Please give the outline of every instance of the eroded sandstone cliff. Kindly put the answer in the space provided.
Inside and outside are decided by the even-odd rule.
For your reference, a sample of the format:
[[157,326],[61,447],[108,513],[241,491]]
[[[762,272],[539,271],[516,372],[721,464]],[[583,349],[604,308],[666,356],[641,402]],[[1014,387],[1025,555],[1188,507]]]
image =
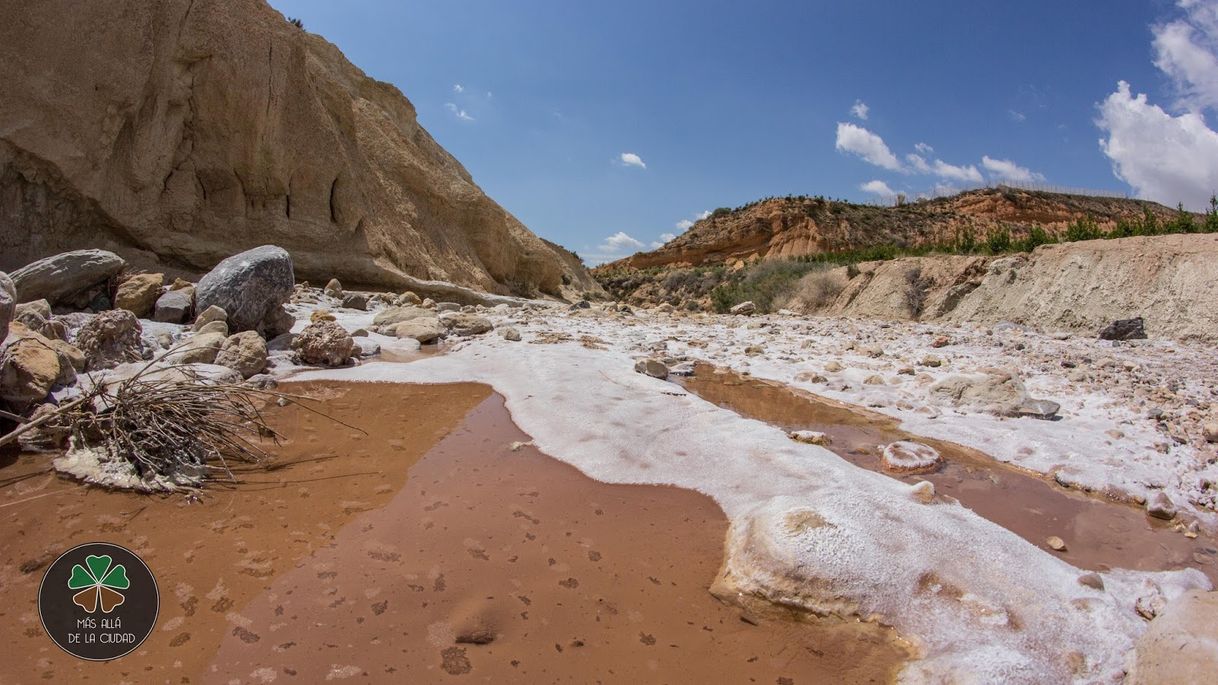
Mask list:
[[1148,211],[1159,223],[1173,220],[1178,212],[1153,202],[1118,198],[1078,196],[1001,187],[969,191],[952,196],[893,207],[878,207],[812,197],[769,198],[732,210],[720,209],[696,223],[683,234],[654,251],[640,253],[599,268],[604,271],[626,268],[714,265],[736,266],[740,264],[879,246],[907,247],[957,241],[966,233],[980,242],[993,231],[1006,230],[1016,239],[1026,235],[1035,226],[1051,236],[1061,235],[1074,220],[1089,219],[1101,230],[1109,230],[1120,220],[1141,220]]
[[410,286],[410,278],[439,279],[500,293],[555,294],[599,289],[575,259],[534,235],[475,185],[468,172],[419,125],[413,106],[394,86],[369,78],[324,39],[297,28],[261,0],[50,0],[35,3],[0,0],[0,209],[0,269],[10,269],[56,252],[83,247],[106,247],[132,260],[199,273],[237,251],[272,242],[290,251],[300,278],[380,286]]

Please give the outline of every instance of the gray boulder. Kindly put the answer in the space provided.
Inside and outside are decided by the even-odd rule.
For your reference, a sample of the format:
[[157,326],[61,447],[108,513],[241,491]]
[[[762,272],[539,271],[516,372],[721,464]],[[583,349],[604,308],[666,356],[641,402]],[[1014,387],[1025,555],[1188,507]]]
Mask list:
[[342,301],[341,306],[344,308],[366,311],[368,304],[368,298],[366,294],[362,293],[347,293],[342,296]]
[[222,308],[227,314],[230,329],[236,332],[251,330],[263,332],[282,326],[283,304],[288,301],[293,291],[294,275],[291,258],[287,251],[273,245],[265,245],[230,257],[222,261],[199,281],[196,294],[196,305],[200,311],[214,305]]
[[160,322],[180,324],[187,320],[193,307],[194,288],[185,288],[177,290],[170,290],[159,297],[155,302],[153,314],[153,320]]
[[1144,328],[1144,321],[1141,316],[1136,318],[1112,321],[1099,332],[1098,337],[1103,340],[1121,341],[1147,338]]
[[[89,249],[63,253],[39,260],[10,273],[20,301],[47,299],[53,305],[76,300],[88,291],[118,274],[126,265],[125,261],[116,254],[105,250]],[[86,297],[85,302],[92,298]]]
[[745,301],[731,307],[729,311],[734,315],[753,315],[756,311],[756,305],[751,301]]
[[388,327],[390,334],[402,339],[408,338],[416,340],[421,344],[429,344],[438,341],[444,334],[444,328],[435,316],[427,318],[419,318],[401,322]]
[[493,329],[493,324],[489,319],[470,313],[447,313],[439,319],[443,325],[453,334],[459,336],[468,336],[484,334]]

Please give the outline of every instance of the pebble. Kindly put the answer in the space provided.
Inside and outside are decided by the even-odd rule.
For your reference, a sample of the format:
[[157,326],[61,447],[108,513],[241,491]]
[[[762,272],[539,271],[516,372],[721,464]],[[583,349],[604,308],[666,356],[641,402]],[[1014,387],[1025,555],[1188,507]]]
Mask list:
[[1046,539],[1046,544],[1055,551],[1062,552],[1066,551],[1066,544],[1063,539],[1057,536],[1052,536]]

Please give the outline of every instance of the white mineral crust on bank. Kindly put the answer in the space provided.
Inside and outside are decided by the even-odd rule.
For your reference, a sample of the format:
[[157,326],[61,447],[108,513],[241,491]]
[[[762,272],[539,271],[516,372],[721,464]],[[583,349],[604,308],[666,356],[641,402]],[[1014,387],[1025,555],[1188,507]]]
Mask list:
[[[687,356],[752,371],[755,375],[791,381],[798,374],[840,359],[839,379],[874,372],[875,357],[852,354],[829,329],[857,327],[872,335],[888,330],[877,325],[787,319],[781,335],[766,336],[740,318],[712,317],[703,322],[648,316],[570,315],[554,309],[492,317],[521,330],[521,343],[488,335],[455,344],[447,354],[405,364],[370,362],[354,368],[303,372],[294,379],[399,382],[483,381],[504,395],[514,420],[543,451],[604,482],[669,484],[702,492],[717,500],[731,521],[725,572],[716,587],[825,613],[855,614],[892,625],[921,655],[902,672],[906,682],[1112,682],[1122,677],[1133,642],[1147,624],[1134,610],[1137,599],[1159,592],[1169,600],[1190,588],[1210,588],[1210,582],[1197,570],[1154,573],[1115,571],[1103,574],[1105,591],[1079,584],[1080,570],[956,504],[923,504],[903,482],[852,466],[823,447],[792,441],[783,430],[718,407],[671,384],[633,371],[635,360],[645,354]],[[1070,460],[1073,449],[1093,449],[1117,417],[1134,413],[1110,406],[1101,390],[1072,391],[1066,382],[1032,373],[1028,389],[1061,402],[1066,419],[1055,422],[944,413],[939,420],[918,424],[915,411],[895,409],[896,397],[924,398],[925,391],[850,382],[851,389],[823,394],[868,405],[881,391],[887,395],[884,410],[904,418],[908,428],[931,436],[953,438],[1016,462],[1020,443],[1042,447],[1028,462]],[[955,368],[988,364],[995,353],[979,344],[950,350]],[[923,353],[907,335],[887,334],[888,355]],[[1171,452],[1143,468],[1168,480]],[[569,342],[533,344],[539,333],[566,333]],[[1122,424],[1139,449],[1154,437]],[[764,355],[745,356],[745,345],[764,343]],[[994,443],[1015,437],[1018,443],[1004,453]],[[581,345],[580,335],[596,336],[600,344]],[[1124,445],[1111,447],[1115,455],[1136,450]],[[1088,472],[1109,475],[1102,465]]]

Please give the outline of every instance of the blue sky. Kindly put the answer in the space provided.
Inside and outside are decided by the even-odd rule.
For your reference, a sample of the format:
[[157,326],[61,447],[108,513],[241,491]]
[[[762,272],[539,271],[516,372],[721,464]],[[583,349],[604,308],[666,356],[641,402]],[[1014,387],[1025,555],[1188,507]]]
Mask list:
[[368,75],[396,84],[416,106],[421,124],[468,168],[482,188],[538,234],[576,250],[590,263],[621,256],[669,237],[706,210],[789,193],[883,202],[899,191],[911,197],[1009,179],[1116,191],[1199,208],[1218,185],[1218,136],[1207,123],[1218,103],[1218,0],[955,2],[800,2],[476,0],[272,0],[272,5],[338,45]]

